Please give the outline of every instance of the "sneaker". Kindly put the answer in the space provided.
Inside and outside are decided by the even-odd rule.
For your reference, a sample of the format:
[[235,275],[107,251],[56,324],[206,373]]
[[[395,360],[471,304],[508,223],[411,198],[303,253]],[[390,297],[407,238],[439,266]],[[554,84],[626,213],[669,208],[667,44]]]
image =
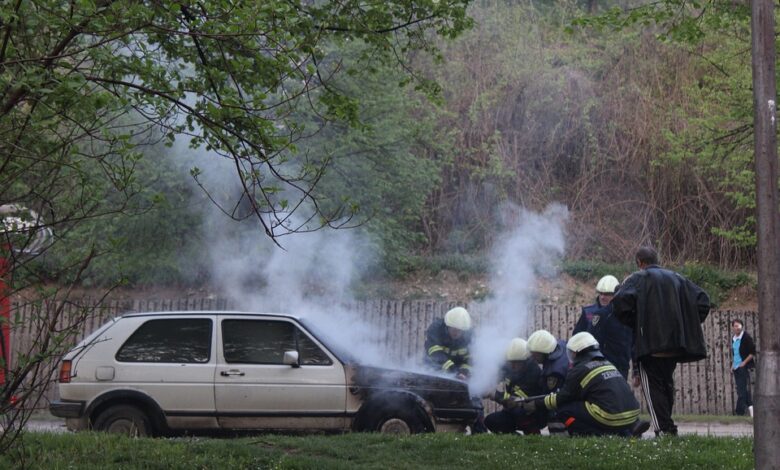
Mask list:
[[637,420],[632,426],[630,430],[632,437],[641,437],[645,432],[649,430],[651,424],[647,421]]

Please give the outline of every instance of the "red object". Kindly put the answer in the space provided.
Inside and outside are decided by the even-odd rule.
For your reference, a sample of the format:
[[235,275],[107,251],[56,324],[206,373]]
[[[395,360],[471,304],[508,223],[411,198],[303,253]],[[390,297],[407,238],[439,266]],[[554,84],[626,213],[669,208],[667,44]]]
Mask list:
[[59,383],[69,383],[71,378],[72,362],[69,360],[63,360],[61,364],[59,375]]
[[564,424],[567,428],[571,426],[575,421],[575,418],[573,417],[569,417],[565,422]]

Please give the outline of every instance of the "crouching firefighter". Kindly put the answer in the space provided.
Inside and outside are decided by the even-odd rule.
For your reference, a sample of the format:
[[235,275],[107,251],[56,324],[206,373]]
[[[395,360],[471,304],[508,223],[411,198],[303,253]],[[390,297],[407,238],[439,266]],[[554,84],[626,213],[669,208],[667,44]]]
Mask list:
[[563,422],[570,436],[583,435],[597,436],[606,435],[633,436],[637,437],[649,429],[649,423],[638,419],[640,407],[629,386],[617,368],[603,357],[596,340],[590,333],[582,332],[573,336],[567,343],[567,353],[573,365],[569,371],[560,391],[538,398],[522,405],[527,410],[533,410],[538,407],[542,406],[549,410],[555,410],[558,418]]
[[471,318],[466,309],[461,307],[455,307],[446,313],[443,320],[438,318],[431,324],[426,333],[425,348],[427,352],[425,361],[432,369],[452,375],[459,379],[464,380],[470,376],[471,371],[469,349],[471,338]]
[[529,413],[520,405],[521,401],[531,396],[542,394],[541,383],[541,369],[531,360],[526,341],[520,338],[513,338],[506,352],[506,365],[502,368],[503,382],[502,380],[503,390],[497,390],[492,399],[503,406],[502,410],[492,413],[485,418],[485,425],[492,433],[513,433],[521,430],[525,435],[532,434],[540,434],[540,430],[546,426],[546,411],[541,409]]

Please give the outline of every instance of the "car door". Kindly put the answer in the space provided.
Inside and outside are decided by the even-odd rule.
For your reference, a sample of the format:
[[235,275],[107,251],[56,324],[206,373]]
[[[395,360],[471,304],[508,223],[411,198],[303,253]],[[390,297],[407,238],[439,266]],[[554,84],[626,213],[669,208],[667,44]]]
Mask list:
[[[218,361],[215,377],[215,400],[220,427],[234,429],[345,429],[348,425],[345,410],[347,393],[344,368],[340,362],[290,318],[226,315],[219,318],[219,342]],[[298,351],[300,366],[285,365],[282,360],[286,351]]]
[[114,328],[110,333],[132,332],[127,339],[121,338],[108,339],[105,343],[108,348],[119,340],[121,345],[115,355],[100,349],[103,342],[98,341],[97,347],[79,363],[79,367],[86,371],[94,368],[95,381],[89,384],[94,390],[136,390],[152,398],[164,412],[169,426],[175,429],[212,429],[216,427],[213,377],[215,373],[216,363],[213,352],[216,344],[214,332],[215,316],[205,314],[179,315],[166,316],[156,315],[131,317],[122,320],[121,328]]

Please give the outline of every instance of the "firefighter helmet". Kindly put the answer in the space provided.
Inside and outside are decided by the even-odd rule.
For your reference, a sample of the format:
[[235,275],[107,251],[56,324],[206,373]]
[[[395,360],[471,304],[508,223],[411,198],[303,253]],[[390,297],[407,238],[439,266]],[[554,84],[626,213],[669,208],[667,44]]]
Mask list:
[[471,329],[471,319],[469,314],[465,308],[461,307],[455,307],[447,312],[444,317],[444,322],[446,326],[460,330],[467,331]]
[[610,295],[614,294],[619,284],[619,282],[617,278],[611,275],[606,275],[599,280],[596,287],[596,291],[601,294],[606,294]]
[[530,353],[527,347],[527,343],[524,339],[520,338],[513,338],[506,352],[506,361],[521,361],[526,360],[530,357]]
[[555,349],[557,345],[557,342],[554,336],[549,332],[545,330],[538,330],[530,335],[527,342],[527,346],[530,352],[534,352],[546,354],[552,353]]
[[593,335],[587,332],[581,332],[572,336],[567,343],[567,355],[570,362],[574,362],[576,355],[584,351],[598,351],[600,345]]

